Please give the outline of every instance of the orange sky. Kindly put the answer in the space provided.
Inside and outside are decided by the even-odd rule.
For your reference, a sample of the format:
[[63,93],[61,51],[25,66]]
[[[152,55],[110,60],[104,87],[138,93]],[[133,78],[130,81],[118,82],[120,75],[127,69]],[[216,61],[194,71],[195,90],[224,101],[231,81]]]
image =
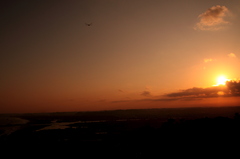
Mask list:
[[[164,95],[169,93],[196,87],[202,88],[211,87],[216,84],[216,77],[223,75],[230,79],[240,79],[240,49],[239,45],[240,35],[240,9],[240,1],[211,0],[207,1],[197,0],[175,0],[171,1],[163,0],[159,1],[151,0],[113,1],[109,0],[69,1],[44,1],[36,2],[24,0],[23,1],[1,2],[1,20],[3,25],[0,26],[1,37],[0,82],[0,113],[25,112],[47,112],[70,111],[102,110],[115,109],[152,108],[192,106],[215,106],[219,104],[214,99],[206,99],[186,101],[178,100],[156,100],[165,99]],[[222,100],[221,105],[237,105],[238,97],[218,97]],[[86,27],[85,23],[93,23]]]

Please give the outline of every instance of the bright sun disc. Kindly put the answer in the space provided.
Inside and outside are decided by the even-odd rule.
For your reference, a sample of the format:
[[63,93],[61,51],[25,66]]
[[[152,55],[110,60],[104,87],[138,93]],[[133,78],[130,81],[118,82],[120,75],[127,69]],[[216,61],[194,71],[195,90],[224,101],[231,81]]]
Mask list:
[[217,79],[217,85],[225,85],[226,81],[228,81],[228,79],[224,76],[219,76]]

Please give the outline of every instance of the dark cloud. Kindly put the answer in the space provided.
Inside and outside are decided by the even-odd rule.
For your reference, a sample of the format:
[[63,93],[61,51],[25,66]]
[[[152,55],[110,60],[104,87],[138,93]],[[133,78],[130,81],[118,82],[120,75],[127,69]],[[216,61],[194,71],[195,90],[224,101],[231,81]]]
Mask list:
[[188,97],[195,98],[208,98],[222,96],[222,97],[239,96],[240,94],[240,82],[238,81],[228,81],[227,80],[226,85],[213,86],[213,87],[202,88],[194,87],[189,89],[183,90],[177,92],[169,93],[165,95],[166,97],[177,98],[181,97],[190,98]]
[[228,81],[227,80],[226,85],[213,86],[211,87],[203,88],[195,87],[183,90],[177,91],[179,92],[174,92],[163,95],[161,98],[153,99],[154,98],[148,99],[144,99],[140,101],[191,101],[202,100],[205,98],[223,97],[227,97],[240,96],[240,81]]
[[177,91],[179,92],[174,92],[166,94],[160,97],[157,97],[151,96],[150,92],[146,91],[145,91],[140,95],[146,96],[150,96],[153,98],[149,98],[137,100],[126,100],[112,101],[112,103],[134,102],[151,102],[178,101],[195,101],[202,100],[205,98],[225,97],[229,97],[240,96],[240,81],[228,81],[227,80],[226,85],[213,86],[211,87],[203,88],[195,87],[183,90]]
[[154,101],[152,102],[157,101],[172,101],[181,100],[181,98],[158,98],[154,99],[143,99],[139,101]]
[[223,28],[223,25],[229,24],[229,22],[224,19],[225,17],[230,16],[228,8],[225,6],[224,6],[217,5],[210,8],[206,11],[198,16],[200,19],[200,20],[196,25],[194,29],[197,30],[218,30]]
[[124,93],[124,91],[120,89],[118,89],[118,92]]
[[144,91],[140,94],[143,96],[151,96],[151,93],[148,91]]
[[160,98],[151,98],[136,100],[124,100],[112,101],[112,103],[120,103],[135,102],[164,102],[179,101],[191,101],[202,100],[202,98],[196,98],[192,97],[194,98],[182,97],[173,97],[175,98],[169,97],[164,97]]
[[122,103],[129,102],[138,101],[136,100],[119,100],[117,101],[113,101],[110,103]]
[[229,92],[232,96],[240,96],[240,81],[227,81],[226,84],[227,88],[228,86]]
[[219,92],[223,92],[227,93],[227,87],[225,86],[213,86],[215,87],[202,88],[194,87],[189,89],[178,91],[180,92],[175,92],[167,94],[165,95],[168,97],[207,97],[214,96],[218,95]]

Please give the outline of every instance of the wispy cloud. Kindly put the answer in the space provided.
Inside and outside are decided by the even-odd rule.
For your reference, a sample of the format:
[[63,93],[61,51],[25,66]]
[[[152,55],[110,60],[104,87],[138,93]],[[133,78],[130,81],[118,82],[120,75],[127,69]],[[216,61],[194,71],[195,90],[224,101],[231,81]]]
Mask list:
[[204,61],[206,63],[208,62],[212,62],[214,60],[210,58],[205,58]]
[[229,11],[229,9],[225,6],[224,6],[217,5],[210,8],[203,13],[198,16],[198,17],[200,20],[196,25],[194,28],[196,30],[211,30],[209,31],[215,30],[219,30],[224,28],[224,26],[229,24],[231,23],[226,20],[226,17],[230,16]]
[[236,58],[236,55],[234,53],[230,53],[229,52],[228,57],[232,58]]

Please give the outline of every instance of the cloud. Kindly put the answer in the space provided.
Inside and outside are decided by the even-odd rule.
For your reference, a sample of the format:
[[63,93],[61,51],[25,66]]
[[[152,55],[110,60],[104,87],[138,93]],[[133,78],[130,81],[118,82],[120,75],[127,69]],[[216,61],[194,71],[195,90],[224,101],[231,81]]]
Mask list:
[[211,87],[203,88],[195,87],[183,90],[176,92],[169,93],[165,95],[165,97],[176,98],[206,98],[219,97],[219,96],[223,97],[240,96],[240,81],[228,81],[227,80],[226,85],[213,86]]
[[216,86],[212,87],[204,88],[195,87],[184,90],[178,91],[180,92],[175,92],[167,94],[165,95],[168,97],[198,97],[203,98],[214,97],[219,96],[219,92],[224,92],[224,94],[228,94],[228,91],[226,86]]
[[118,89],[118,92],[124,93],[124,91],[120,89]]
[[143,99],[140,101],[175,101],[183,99],[181,98],[159,98],[155,99]]
[[137,102],[165,102],[180,101],[194,101],[199,100],[197,101],[204,99],[202,98],[198,98],[194,97],[196,98],[190,97],[192,98],[184,97],[176,97],[172,98],[168,97],[163,97],[159,98],[150,98],[135,100],[124,100],[112,101],[112,103],[122,103]]
[[228,8],[224,6],[217,5],[210,8],[203,13],[198,16],[198,17],[200,20],[196,25],[194,29],[197,30],[211,30],[209,31],[215,30],[219,30],[224,28],[224,26],[229,24],[231,23],[224,19],[229,16],[230,16]]
[[227,81],[225,85],[214,86],[205,88],[195,87],[183,90],[178,91],[176,92],[168,93],[159,97],[160,96],[157,97],[151,96],[150,92],[146,91],[145,91],[140,95],[147,96],[150,98],[142,99],[130,100],[126,100],[112,101],[112,103],[116,103],[135,102],[162,102],[181,101],[197,101],[202,100],[206,98],[226,97],[233,97],[240,96],[240,81]]
[[211,59],[204,59],[204,61],[205,63],[213,61],[213,59],[209,58]]
[[113,103],[120,103],[131,102],[138,101],[136,100],[117,100],[115,101],[110,102]]
[[228,88],[231,95],[236,96],[240,96],[240,81],[228,81],[226,84]]
[[234,53],[230,53],[229,52],[228,57],[232,58],[236,58],[236,55]]
[[140,94],[143,96],[151,96],[151,93],[148,91],[144,91]]

